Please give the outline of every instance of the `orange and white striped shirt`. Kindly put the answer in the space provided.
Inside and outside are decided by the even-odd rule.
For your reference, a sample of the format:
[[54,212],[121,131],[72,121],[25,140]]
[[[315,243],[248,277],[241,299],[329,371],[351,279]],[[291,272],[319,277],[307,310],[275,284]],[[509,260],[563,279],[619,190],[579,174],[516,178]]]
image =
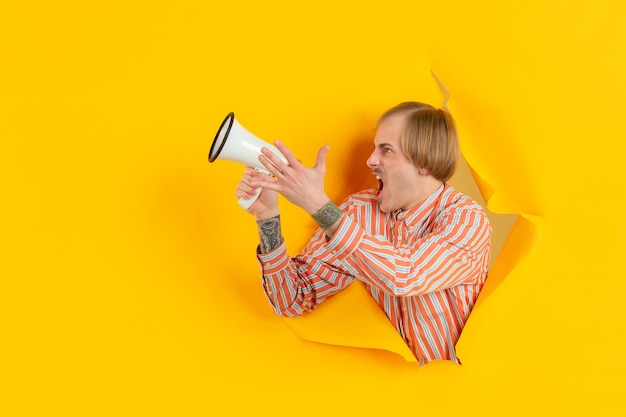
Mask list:
[[460,364],[455,351],[455,345],[487,277],[491,244],[491,226],[481,206],[445,183],[423,203],[409,210],[386,213],[379,210],[375,198],[376,190],[368,190],[349,196],[339,208],[345,213],[333,238],[328,239],[323,230],[318,229],[307,245],[296,257],[290,258],[284,243],[269,253],[257,254],[262,269],[264,290],[276,314],[286,317],[296,317],[310,310],[357,279],[363,282],[422,365],[437,359],[448,359]]

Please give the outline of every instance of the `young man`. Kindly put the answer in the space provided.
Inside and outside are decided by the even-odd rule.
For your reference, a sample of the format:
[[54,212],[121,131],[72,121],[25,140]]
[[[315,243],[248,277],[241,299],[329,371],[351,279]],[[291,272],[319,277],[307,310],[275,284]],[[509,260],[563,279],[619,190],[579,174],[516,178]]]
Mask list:
[[[263,187],[262,195],[248,210],[257,220],[260,238],[257,254],[263,273],[263,287],[276,315],[295,317],[310,310],[357,279],[364,283],[422,365],[437,359],[447,359],[459,363],[455,350],[455,345],[487,276],[490,253],[491,228],[482,207],[445,183],[454,173],[458,157],[458,142],[454,122],[449,114],[422,103],[406,102],[389,110],[378,120],[373,152],[366,162],[380,185],[377,190],[367,190],[348,196],[338,208],[324,192],[325,163],[328,146],[320,148],[314,168],[304,167],[288,148],[278,142],[274,143],[287,160],[287,165],[265,148],[259,159],[274,178],[248,167],[235,194],[240,198],[251,198],[258,187]],[[308,212],[320,227],[300,254],[291,259],[287,253],[281,232],[277,193]]]

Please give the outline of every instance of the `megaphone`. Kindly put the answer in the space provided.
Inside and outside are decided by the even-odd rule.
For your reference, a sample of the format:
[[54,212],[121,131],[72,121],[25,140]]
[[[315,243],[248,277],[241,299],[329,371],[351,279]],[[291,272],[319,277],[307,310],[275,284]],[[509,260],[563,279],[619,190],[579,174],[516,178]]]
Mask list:
[[[271,175],[259,161],[259,157],[261,154],[261,148],[267,148],[287,164],[286,159],[276,147],[262,140],[251,133],[247,130],[236,120],[233,112],[230,112],[225,118],[219,128],[211,146],[208,157],[209,162],[211,163],[217,160],[227,160],[242,163],[248,166],[256,168],[259,171]],[[243,199],[238,200],[239,205],[247,210],[258,198],[262,190],[259,187],[254,197],[247,200]]]

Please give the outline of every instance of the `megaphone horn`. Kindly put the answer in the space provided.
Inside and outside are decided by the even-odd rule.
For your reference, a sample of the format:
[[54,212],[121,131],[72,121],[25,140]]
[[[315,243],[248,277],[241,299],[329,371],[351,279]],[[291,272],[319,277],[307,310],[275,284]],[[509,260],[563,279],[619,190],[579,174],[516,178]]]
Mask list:
[[[214,139],[209,152],[208,159],[211,163],[217,160],[227,160],[242,163],[269,174],[265,168],[258,159],[261,154],[261,148],[267,148],[286,163],[286,159],[276,147],[262,140],[251,133],[247,130],[236,120],[233,112],[229,112],[221,124]],[[254,203],[260,194],[261,189],[258,189],[256,195],[252,198],[247,200],[239,199],[239,204],[246,210]]]

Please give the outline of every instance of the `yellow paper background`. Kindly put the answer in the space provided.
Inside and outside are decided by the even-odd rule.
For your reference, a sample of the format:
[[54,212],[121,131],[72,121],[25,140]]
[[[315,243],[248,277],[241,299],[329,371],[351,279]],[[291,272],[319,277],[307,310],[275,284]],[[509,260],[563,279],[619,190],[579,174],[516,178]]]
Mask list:
[[[0,10],[0,137],[2,145],[2,245],[0,269],[0,415],[11,415],[509,415],[615,416],[626,413],[626,360],[624,198],[626,124],[624,120],[626,9],[619,2],[450,2],[438,4],[407,0],[370,4],[359,2],[198,2],[4,2]],[[214,131],[231,109],[245,126],[266,140],[282,139],[309,165],[320,146],[330,143],[328,192],[335,200],[372,182],[363,161],[371,149],[371,125],[380,112],[404,99],[440,103],[444,97],[429,71],[434,70],[451,94],[449,105],[459,124],[462,150],[492,213],[521,214],[493,265],[492,275],[458,345],[463,367],[439,361],[419,369],[390,351],[337,346],[302,340],[285,321],[272,315],[261,290],[254,253],[257,237],[253,221],[237,206],[233,193],[242,171],[237,164],[208,165],[206,156]],[[281,202],[288,249],[295,254],[314,228],[306,215]]]

